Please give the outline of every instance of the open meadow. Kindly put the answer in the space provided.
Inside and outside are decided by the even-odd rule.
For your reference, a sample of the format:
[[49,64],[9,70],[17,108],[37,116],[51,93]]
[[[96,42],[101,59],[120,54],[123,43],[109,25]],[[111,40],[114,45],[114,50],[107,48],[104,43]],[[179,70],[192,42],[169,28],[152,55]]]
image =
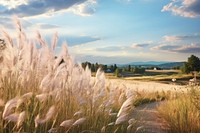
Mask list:
[[[180,78],[183,76],[177,75],[165,75],[161,74],[157,76],[134,77],[118,78],[111,75],[107,75],[100,69],[92,76],[91,70],[87,66],[84,70],[81,65],[76,63],[71,57],[66,44],[62,44],[62,50],[59,55],[55,55],[55,50],[58,39],[57,33],[52,38],[52,43],[48,45],[41,35],[38,31],[35,41],[30,41],[23,30],[18,20],[16,24],[17,28],[18,38],[11,37],[8,32],[4,31],[2,33],[3,38],[0,51],[0,128],[0,132],[5,133],[10,133],[15,132],[22,133],[26,132],[31,133],[64,133],[75,133],[79,132],[84,133],[91,133],[95,132],[108,133],[120,133],[145,132],[146,129],[145,124],[137,124],[140,120],[137,119],[134,113],[143,105],[153,103],[159,106],[157,111],[157,106],[152,106],[152,110],[156,111],[158,115],[153,115],[153,121],[160,117],[166,121],[165,127],[168,131],[185,133],[188,132],[194,133],[199,131],[200,127],[199,96],[199,91],[198,86],[188,86],[169,81],[168,83],[158,82],[160,78],[168,80],[172,78]],[[158,71],[149,71],[152,75]],[[141,115],[150,115],[152,114],[146,113]],[[153,129],[158,127],[149,127]],[[156,104],[161,102],[163,104]],[[188,125],[190,128],[184,126]]]

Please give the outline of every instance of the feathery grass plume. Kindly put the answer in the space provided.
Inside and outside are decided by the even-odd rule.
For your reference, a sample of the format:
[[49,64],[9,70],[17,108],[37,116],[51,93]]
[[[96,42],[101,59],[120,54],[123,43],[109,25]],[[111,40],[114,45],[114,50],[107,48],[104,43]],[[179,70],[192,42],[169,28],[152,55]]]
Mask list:
[[43,124],[48,121],[54,116],[56,109],[54,105],[52,106],[51,106],[45,116],[45,118],[41,119],[43,118],[40,118],[39,114],[36,116],[35,121],[35,127],[38,127],[39,124]]
[[71,120],[66,120],[61,123],[60,126],[63,127],[68,128],[72,126],[74,122],[74,119],[69,119]]
[[35,119],[34,121],[35,123],[35,128],[37,128],[39,124],[43,124],[47,121],[44,119],[40,119],[40,118],[39,114],[38,114]]
[[136,133],[143,132],[144,130],[144,126],[141,126],[137,128],[135,132]]
[[58,33],[55,33],[53,38],[52,41],[51,47],[53,51],[54,50],[55,50],[58,40]]
[[117,119],[115,123],[116,125],[120,124],[124,124],[123,123],[128,121],[130,117],[130,115],[128,114],[122,114],[124,115],[120,115]]
[[83,111],[81,110],[76,112],[75,111],[74,116],[79,116],[83,114]]
[[57,133],[58,129],[59,128],[52,128],[48,130],[48,133]]
[[73,125],[73,126],[77,126],[83,124],[86,120],[86,118],[80,118],[74,122]]
[[117,113],[109,113],[109,116],[117,116]]
[[5,121],[6,120],[14,122],[17,122],[19,118],[19,113],[14,113],[12,114],[11,114],[5,117]]
[[130,124],[127,128],[127,133],[131,133],[131,131],[133,127],[132,123],[131,126]]
[[121,104],[123,103],[126,98],[125,94],[126,93],[122,92],[119,97],[118,99],[118,103]]
[[132,118],[128,121],[129,125],[130,125],[134,124],[136,121],[134,118]]
[[122,105],[117,115],[117,117],[121,116],[122,115],[128,113],[126,112],[133,108],[133,104],[134,96],[131,97],[129,97]]
[[107,125],[109,126],[114,126],[115,124],[115,122],[112,122]]
[[45,121],[47,121],[51,119],[55,113],[56,109],[56,108],[53,104],[53,107],[52,105],[45,116]]
[[36,98],[41,102],[43,102],[47,100],[48,96],[49,95],[45,93],[41,93],[43,94],[36,95]]
[[[124,86],[120,88],[114,83],[108,83],[103,72],[99,69],[95,77],[92,77],[91,70],[87,66],[85,70],[73,60],[68,51],[67,45],[63,44],[63,48],[58,58],[55,58],[55,49],[58,38],[57,34],[54,35],[51,46],[46,43],[39,32],[36,39],[38,41],[30,41],[27,37],[21,26],[19,20],[17,23],[18,31],[18,38],[13,39],[17,41],[12,41],[12,36],[7,33],[3,33],[6,43],[6,48],[0,52],[3,59],[0,63],[0,67],[5,69],[0,69],[0,85],[6,89],[1,89],[3,98],[1,99],[11,99],[5,105],[2,115],[2,119],[6,119],[19,120],[18,127],[20,127],[20,131],[29,132],[33,132],[30,130],[41,130],[41,132],[46,132],[50,128],[57,127],[61,128],[60,126],[68,128],[82,124],[84,126],[79,130],[86,131],[91,130],[91,127],[99,131],[100,131],[103,126],[108,124],[111,120],[115,122],[114,117],[110,118],[109,115],[116,115],[116,113],[109,113],[109,109],[119,110],[121,104],[117,102],[122,91],[125,95],[125,91],[126,87]],[[73,116],[81,119],[63,121],[63,118],[68,118],[67,116]],[[12,99],[11,98],[16,96],[21,94],[21,98]],[[45,122],[52,120],[55,114],[57,114],[54,121],[46,123]],[[19,111],[27,111],[19,114],[15,113]],[[121,109],[121,112],[127,112],[127,110]],[[48,109],[49,105],[55,105],[55,107],[53,106]],[[83,109],[82,113],[77,110]],[[48,105],[41,103],[45,101]],[[122,98],[121,103],[126,99]],[[23,102],[24,102],[23,106],[19,106]],[[17,128],[12,131],[16,132]],[[32,123],[34,119],[35,125]],[[9,124],[6,128],[10,128]],[[47,111],[46,116],[44,111]],[[12,123],[8,123],[12,126]],[[121,132],[121,129],[117,130]],[[27,103],[24,101],[28,100]],[[42,46],[37,46],[39,44]]]
[[33,92],[29,92],[21,96],[22,99],[29,99],[33,96]]
[[106,133],[106,126],[103,126],[101,129],[101,133]]
[[5,105],[5,104],[4,100],[0,99],[0,107]]
[[17,121],[17,128],[19,128],[23,123],[25,119],[25,115],[26,115],[25,111],[24,111],[20,113]]
[[2,117],[4,118],[10,114],[13,108],[17,107],[18,106],[22,103],[22,99],[16,98],[12,98],[14,99],[9,100],[6,104],[4,109]]

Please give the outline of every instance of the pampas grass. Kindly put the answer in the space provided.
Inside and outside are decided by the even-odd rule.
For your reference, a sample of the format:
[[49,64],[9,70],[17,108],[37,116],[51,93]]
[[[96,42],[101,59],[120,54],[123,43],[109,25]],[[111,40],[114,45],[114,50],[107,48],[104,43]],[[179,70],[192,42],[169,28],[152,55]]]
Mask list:
[[[126,132],[126,128],[120,128],[122,123],[129,120],[129,118],[123,119],[122,114],[129,114],[129,111],[134,108],[131,103],[134,98],[132,97],[134,93],[131,89],[123,85],[119,87],[105,79],[104,73],[99,69],[94,77],[91,76],[91,72],[89,68],[83,69],[80,64],[76,63],[69,54],[67,45],[63,42],[62,50],[59,54],[55,55],[55,51],[59,37],[58,38],[57,32],[52,39],[51,47],[38,31],[36,35],[35,41],[29,40],[19,21],[16,21],[16,23],[18,38],[12,38],[6,30],[2,31],[3,48],[1,48],[0,61],[0,94],[1,98],[0,103],[0,132],[61,132],[65,132],[67,127],[69,132],[83,132],[87,131],[96,132],[102,132],[106,130],[106,132]],[[115,120],[118,126],[107,127],[107,125]],[[126,122],[123,126],[128,126]],[[110,110],[114,110],[111,114]]]
[[171,132],[176,133],[178,132],[183,133],[198,133],[200,130],[200,107],[199,109],[200,101],[199,103],[200,95],[200,88],[199,86],[195,86],[186,92],[187,93],[179,94],[175,99],[169,100],[167,101],[158,108],[158,110],[160,114],[168,123],[170,127]]

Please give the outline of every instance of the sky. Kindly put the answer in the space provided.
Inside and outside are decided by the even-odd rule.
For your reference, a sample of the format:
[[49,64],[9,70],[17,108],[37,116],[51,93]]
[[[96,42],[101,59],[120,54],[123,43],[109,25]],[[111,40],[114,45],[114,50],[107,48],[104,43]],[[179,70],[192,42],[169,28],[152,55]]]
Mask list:
[[15,17],[19,18],[24,29],[30,38],[36,35],[36,31],[40,31],[49,43],[54,34],[58,32],[59,39],[56,51],[57,54],[62,49],[61,45],[65,42],[67,43],[70,53],[77,62],[89,61],[94,63],[96,62],[105,64],[109,64],[113,63],[122,64],[141,61],[186,61],[188,57],[192,54],[200,57],[200,0],[0,0],[0,28],[5,29],[11,33],[15,33],[16,30],[13,21]]

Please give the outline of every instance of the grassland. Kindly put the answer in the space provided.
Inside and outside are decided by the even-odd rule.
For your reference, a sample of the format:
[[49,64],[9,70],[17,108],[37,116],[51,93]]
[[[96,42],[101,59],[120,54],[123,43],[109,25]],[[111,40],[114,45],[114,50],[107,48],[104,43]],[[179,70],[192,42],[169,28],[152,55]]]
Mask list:
[[[182,119],[178,121],[180,129],[176,131],[186,131],[180,121],[187,119],[188,125],[194,120],[196,124],[190,131],[197,132],[199,120],[199,106],[198,104],[199,92],[185,93],[188,88],[180,85],[159,83],[162,79],[167,80],[173,78],[181,79],[186,78],[191,78],[191,75],[180,75],[176,72],[170,72],[152,71],[148,71],[141,77],[118,78],[111,75],[106,75],[99,69],[96,74],[92,74],[89,68],[84,69],[72,59],[65,44],[62,45],[62,52],[58,55],[55,54],[55,49],[58,37],[56,34],[52,37],[52,43],[48,45],[39,32],[34,42],[30,41],[23,30],[19,22],[17,20],[17,38],[13,38],[5,31],[2,32],[2,36],[5,42],[1,47],[0,52],[0,132],[8,133],[15,132],[27,132],[31,133],[52,132],[60,133],[67,132],[73,133],[82,132],[121,133],[137,131],[138,127],[135,126],[135,120],[131,115],[133,111],[136,107],[146,103],[161,101],[166,100],[166,106],[160,107],[160,111],[163,117],[171,124],[172,129],[177,128],[173,124],[174,121],[171,121],[175,115],[168,115],[174,109],[179,110],[185,104],[184,109],[175,114]],[[190,121],[186,116],[195,117]],[[169,106],[166,112],[162,109]],[[186,101],[182,100],[184,97]],[[180,105],[176,107],[180,102]],[[180,113],[185,113],[180,115]]]

